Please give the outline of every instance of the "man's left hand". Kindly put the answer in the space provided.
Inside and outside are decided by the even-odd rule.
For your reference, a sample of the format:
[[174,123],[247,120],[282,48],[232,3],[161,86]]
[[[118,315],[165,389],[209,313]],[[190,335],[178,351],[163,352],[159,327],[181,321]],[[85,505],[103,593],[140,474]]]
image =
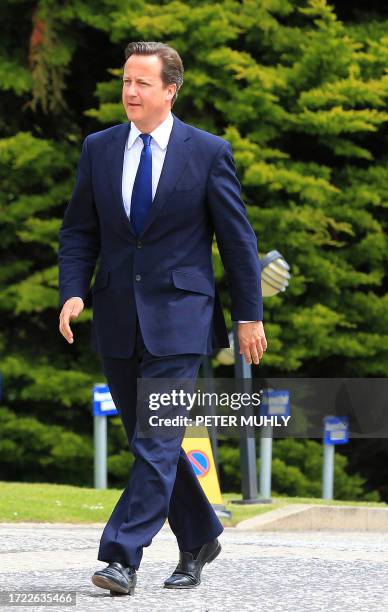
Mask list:
[[267,342],[264,330],[263,324],[260,320],[255,322],[239,323],[238,326],[238,334],[240,353],[244,355],[247,364],[251,364],[252,362],[257,365],[262,357],[267,348]]

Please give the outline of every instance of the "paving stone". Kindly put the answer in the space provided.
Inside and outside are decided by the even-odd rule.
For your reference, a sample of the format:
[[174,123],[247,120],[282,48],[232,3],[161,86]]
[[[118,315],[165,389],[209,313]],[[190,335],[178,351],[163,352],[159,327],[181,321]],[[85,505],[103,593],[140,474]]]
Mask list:
[[345,532],[247,532],[227,527],[220,538],[223,549],[219,557],[211,564],[205,566],[202,575],[202,584],[196,589],[180,591],[162,588],[164,580],[175,568],[178,558],[178,551],[174,536],[168,527],[164,527],[154,539],[151,546],[144,549],[143,560],[138,572],[138,582],[134,596],[110,597],[109,593],[94,586],[89,579],[95,570],[107,565],[96,560],[99,541],[103,525],[80,526],[37,524],[4,524],[0,525],[0,591],[76,591],[77,606],[37,606],[29,607],[3,606],[1,610],[71,611],[130,610],[136,612],[236,612],[244,611],[283,612],[388,612],[388,537],[385,533]]

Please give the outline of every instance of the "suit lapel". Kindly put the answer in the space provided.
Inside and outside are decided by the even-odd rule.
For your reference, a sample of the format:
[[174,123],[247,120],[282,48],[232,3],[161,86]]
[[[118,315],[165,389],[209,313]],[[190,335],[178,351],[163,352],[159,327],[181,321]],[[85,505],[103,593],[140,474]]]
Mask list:
[[[157,188],[142,235],[146,232],[157,217],[174,189],[178,180],[183,173],[190,155],[189,134],[185,123],[181,121],[173,114],[174,121],[169,140],[162,169]],[[130,122],[121,125],[113,135],[107,149],[108,171],[110,179],[114,202],[120,222],[124,224],[131,234],[136,237],[133,227],[126,213],[122,196],[122,182],[124,151],[130,129]]]
[[158,216],[173,190],[178,180],[182,174],[186,166],[190,153],[189,141],[190,137],[187,132],[186,125],[182,122],[173,114],[174,121],[169,140],[162,169],[157,188],[152,204],[142,235],[145,233]]
[[118,129],[113,133],[112,138],[107,148],[108,172],[111,184],[111,188],[113,193],[113,199],[114,211],[118,217],[119,223],[123,224],[131,233],[135,237],[135,233],[133,227],[126,213],[122,193],[122,182],[124,155],[125,148],[130,129],[130,122],[118,126]]

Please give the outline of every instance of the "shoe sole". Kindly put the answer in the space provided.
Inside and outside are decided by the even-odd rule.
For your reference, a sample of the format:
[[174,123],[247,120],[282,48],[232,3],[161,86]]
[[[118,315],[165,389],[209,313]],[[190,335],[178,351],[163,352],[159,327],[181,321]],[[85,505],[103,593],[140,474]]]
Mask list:
[[111,595],[113,594],[130,595],[134,595],[135,587],[127,588],[121,586],[117,583],[105,577],[101,576],[95,576],[93,575],[91,579],[93,584],[98,587],[105,589],[111,590]]
[[[220,554],[221,550],[221,545],[218,541],[218,545],[217,547],[204,563],[201,568],[201,573],[203,568],[206,563],[210,563]],[[174,589],[190,589],[198,587],[201,583],[201,579],[197,584],[193,585],[182,586],[174,585],[164,585],[165,588]]]
[[184,585],[179,586],[175,585],[164,585],[164,588],[170,589],[174,589],[176,590],[181,589],[179,590],[186,589],[191,589],[195,588],[199,586],[201,582],[199,581],[197,584],[193,585],[188,585],[184,586]]

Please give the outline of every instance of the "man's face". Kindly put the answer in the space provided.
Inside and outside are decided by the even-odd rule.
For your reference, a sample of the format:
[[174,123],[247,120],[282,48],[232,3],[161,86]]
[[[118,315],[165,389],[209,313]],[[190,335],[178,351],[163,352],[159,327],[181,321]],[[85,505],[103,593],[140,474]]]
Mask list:
[[176,90],[176,84],[170,85],[165,87],[161,78],[162,60],[156,55],[132,55],[127,60],[124,67],[123,80],[122,101],[129,121],[133,121],[142,132],[150,132],[158,126],[167,116],[171,109],[171,100]]

